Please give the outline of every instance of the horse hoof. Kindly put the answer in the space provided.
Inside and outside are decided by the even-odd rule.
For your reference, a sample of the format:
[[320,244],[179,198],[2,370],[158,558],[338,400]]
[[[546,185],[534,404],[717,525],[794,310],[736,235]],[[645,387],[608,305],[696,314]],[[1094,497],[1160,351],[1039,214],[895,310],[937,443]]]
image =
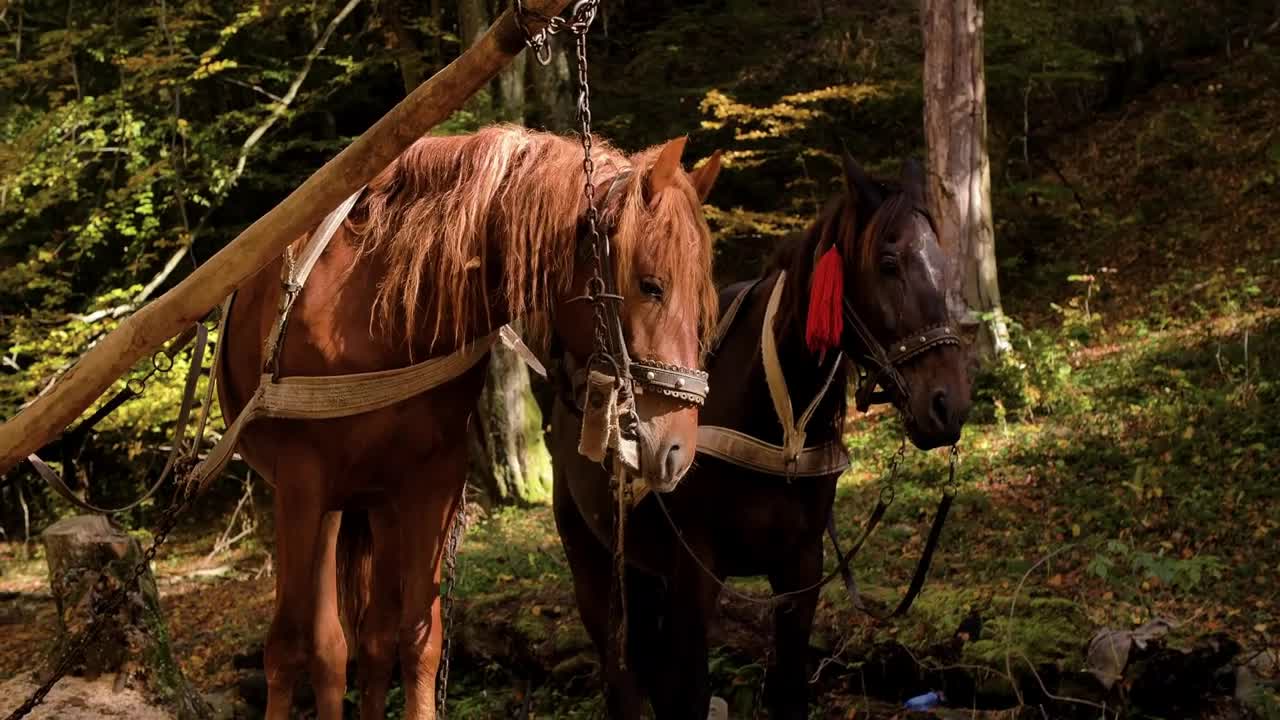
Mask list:
[[710,701],[709,706],[709,711],[707,716],[707,720],[729,720],[729,713],[727,701],[721,697],[713,696]]

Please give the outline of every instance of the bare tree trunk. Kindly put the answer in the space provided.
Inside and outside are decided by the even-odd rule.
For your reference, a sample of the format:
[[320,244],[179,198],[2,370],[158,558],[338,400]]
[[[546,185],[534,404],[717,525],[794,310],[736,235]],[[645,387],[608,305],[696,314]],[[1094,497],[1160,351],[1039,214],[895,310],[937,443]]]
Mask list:
[[922,23],[925,58],[923,75],[925,136],[928,147],[929,197],[942,241],[954,243],[955,270],[960,273],[961,283],[948,299],[949,307],[965,328],[976,333],[978,355],[985,363],[1009,349],[1008,331],[1000,299],[990,198],[990,169],[988,160],[983,45],[983,0],[922,0]]
[[[524,123],[526,108],[525,87],[528,59],[531,53],[522,53],[513,60],[498,76],[495,81],[497,91],[494,97],[494,107],[498,118],[507,122]],[[496,10],[490,17],[496,17],[501,11]]]
[[[550,458],[544,442],[541,410],[533,394],[528,370],[518,355],[499,344],[492,350],[486,384],[478,404],[477,422],[473,425],[469,447],[471,480],[484,490],[492,504],[527,505],[546,502],[550,499],[551,483]],[[528,52],[515,59],[495,80],[491,87],[491,107],[496,117],[507,122],[524,123],[526,110],[525,82]],[[484,0],[459,0],[458,7],[461,37],[468,43],[480,36],[499,13]]]
[[396,61],[401,73],[406,93],[411,92],[427,76],[427,67],[423,52],[406,26],[402,14],[401,0],[384,0],[379,4],[386,30],[386,43]]
[[[528,53],[523,53],[515,58],[494,80],[490,89],[490,107],[496,118],[507,122],[522,123],[524,119],[525,101],[525,79]],[[493,19],[501,13],[501,8],[492,6],[489,0],[458,0],[459,31],[464,45],[468,47],[486,31]]]
[[571,72],[568,54],[570,48],[563,35],[552,36],[552,61],[544,67],[535,59],[527,61],[528,72],[532,94],[526,101],[525,121],[527,125],[563,134],[577,127],[577,120]]
[[471,478],[495,505],[530,505],[550,501],[552,479],[550,456],[543,440],[542,413],[532,394],[528,370],[517,354],[499,346],[490,356],[487,381],[478,402],[477,422],[472,426],[471,461],[470,470]]

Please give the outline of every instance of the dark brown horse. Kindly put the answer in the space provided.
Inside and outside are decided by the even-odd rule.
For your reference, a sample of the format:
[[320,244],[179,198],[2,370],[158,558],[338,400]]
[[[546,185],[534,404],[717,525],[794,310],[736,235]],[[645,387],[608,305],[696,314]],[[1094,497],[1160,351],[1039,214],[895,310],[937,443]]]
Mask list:
[[[583,360],[594,349],[590,306],[570,300],[582,295],[589,274],[584,233],[583,155],[576,141],[513,127],[495,127],[469,136],[421,138],[370,184],[319,260],[293,309],[279,363],[281,375],[326,376],[384,370],[452,352],[515,318],[555,336],[569,353]],[[442,644],[439,595],[442,548],[463,489],[467,426],[485,375],[483,362],[439,387],[380,410],[346,418],[315,421],[267,419],[253,423],[240,444],[241,454],[275,487],[276,573],[275,613],[266,643],[269,719],[287,718],[296,679],[306,670],[315,689],[320,718],[341,718],[348,647],[338,607],[343,606],[360,668],[361,717],[382,717],[392,664],[399,657],[406,690],[408,718],[434,718],[434,685]],[[610,237],[617,293],[623,297],[617,314],[631,357],[697,368],[715,300],[710,273],[710,237],[700,210],[718,164],[687,175],[679,165],[684,139],[628,157],[598,141],[594,150],[596,197]],[[281,262],[267,267],[238,292],[225,334],[219,396],[228,423],[245,407],[264,369],[263,341],[273,323],[281,292]],[[694,457],[698,408],[663,395],[646,394],[638,399],[640,473],[652,487],[669,487],[684,473]],[[340,525],[368,527],[368,544],[339,542]]]
[[[923,450],[956,442],[971,401],[965,354],[950,330],[945,303],[947,260],[923,202],[923,178],[918,163],[907,163],[901,183],[892,187],[871,180],[846,156],[846,192],[834,199],[807,232],[786,243],[762,279],[727,287],[721,294],[722,313],[745,291],[735,318],[708,359],[711,389],[700,421],[780,446],[787,443],[770,392],[762,349],[762,327],[781,276],[785,273],[771,332],[791,405],[799,416],[829,381],[830,389],[814,406],[803,447],[834,447],[841,460],[802,478],[751,470],[702,454],[709,445],[704,435],[695,467],[665,502],[689,549],[677,543],[671,525],[649,497],[634,509],[627,521],[628,658],[625,670],[620,669],[609,638],[608,607],[611,559],[608,549],[610,510],[600,470],[572,455],[574,418],[565,401],[558,402],[554,422],[555,518],[573,572],[580,613],[604,661],[610,717],[637,719],[647,698],[658,719],[705,719],[709,701],[706,630],[726,576],[766,575],[775,593],[795,592],[817,584],[824,568],[822,534],[831,512],[844,451],[840,443],[845,420],[848,365],[837,352],[815,353],[809,349],[810,281],[818,256],[835,246],[842,263],[846,323],[840,348],[845,356],[875,366],[873,343],[894,369],[879,376],[887,398],[900,409],[912,442]],[[767,704],[772,718],[807,718],[807,647],[819,591],[815,588],[782,601],[775,610],[773,667],[768,672]]]

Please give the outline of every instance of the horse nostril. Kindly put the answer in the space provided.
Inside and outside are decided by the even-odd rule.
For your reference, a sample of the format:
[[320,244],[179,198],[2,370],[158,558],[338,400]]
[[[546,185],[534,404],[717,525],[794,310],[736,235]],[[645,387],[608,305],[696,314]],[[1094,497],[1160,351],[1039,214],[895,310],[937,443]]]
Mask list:
[[682,463],[681,447],[678,443],[670,445],[664,460],[665,479],[671,480],[677,477],[680,471]]
[[949,409],[947,401],[947,394],[945,390],[939,389],[933,395],[930,410],[933,419],[939,427],[944,427],[948,424],[949,416]]

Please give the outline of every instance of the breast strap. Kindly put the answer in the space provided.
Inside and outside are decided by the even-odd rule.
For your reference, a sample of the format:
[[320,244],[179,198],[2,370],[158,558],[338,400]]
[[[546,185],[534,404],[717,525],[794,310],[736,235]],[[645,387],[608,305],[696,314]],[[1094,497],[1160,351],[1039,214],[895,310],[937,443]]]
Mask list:
[[[794,415],[791,399],[777,350],[774,326],[786,278],[786,271],[780,271],[768,302],[761,330],[761,358],[774,411],[783,429],[783,446],[775,445],[730,428],[708,425],[699,426],[698,452],[756,471],[785,476],[816,476],[842,472],[850,466],[847,451],[838,439],[806,448],[806,428],[814,413],[831,386],[843,357],[841,353],[835,353],[825,380],[810,403],[797,419]],[[740,292],[716,329],[715,344],[723,340],[746,297],[760,280]]]

